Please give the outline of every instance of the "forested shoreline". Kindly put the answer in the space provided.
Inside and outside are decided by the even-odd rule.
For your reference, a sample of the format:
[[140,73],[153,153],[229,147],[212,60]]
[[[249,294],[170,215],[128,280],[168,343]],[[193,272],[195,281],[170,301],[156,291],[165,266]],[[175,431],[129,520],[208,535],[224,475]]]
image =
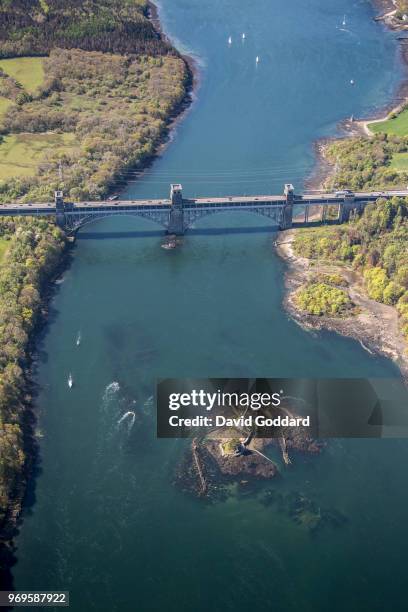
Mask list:
[[129,171],[144,168],[166,137],[171,120],[189,103],[189,91],[192,85],[192,74],[186,61],[154,27],[147,17],[148,3],[144,0],[90,0],[85,3],[75,0],[32,3],[22,0],[0,0],[0,58],[42,56],[44,79],[36,88],[27,89],[11,71],[7,72],[7,60],[3,60],[0,70],[0,98],[3,102],[3,114],[0,107],[0,147],[8,145],[15,139],[29,141],[34,147],[48,138],[49,142],[34,172],[25,174],[20,171],[21,163],[17,160],[16,171],[0,177],[0,203],[11,201],[49,201],[55,189],[62,189],[68,199],[100,199],[107,196],[113,187],[125,180]]
[[[367,296],[380,303],[395,307],[399,316],[401,332],[408,342],[408,205],[405,199],[394,198],[388,201],[380,199],[375,203],[367,205],[362,215],[354,218],[346,224],[338,226],[330,226],[297,230],[293,242],[293,249],[296,257],[304,257],[316,262],[324,262],[343,265],[352,268],[362,275]],[[322,288],[317,282],[305,284],[297,304],[300,309],[310,314],[332,316],[341,316],[345,302],[341,299],[333,306],[333,300],[324,299]],[[341,297],[339,293],[335,298]]]
[[29,0],[0,0],[0,57],[12,57],[28,55],[48,55],[51,50],[57,47],[66,49],[75,48],[87,51],[97,51],[124,54],[144,54],[152,56],[164,55],[169,53],[177,55],[177,51],[156,31],[148,18],[148,4],[146,0],[71,0],[40,0],[36,3]]
[[[31,90],[5,69],[0,70],[0,145],[13,143],[19,136],[48,138],[51,143],[36,171],[28,174],[0,178],[0,202],[51,200],[54,189],[62,189],[68,199],[100,199],[132,169],[144,167],[166,137],[170,122],[188,103],[192,76],[187,63],[163,36],[155,30],[148,18],[148,3],[144,0],[40,0],[37,4],[25,0],[0,0],[0,58],[12,58],[40,56],[45,79]],[[12,542],[35,452],[34,420],[31,408],[30,379],[31,354],[39,325],[44,321],[50,284],[63,264],[67,243],[64,234],[53,222],[42,219],[8,218],[0,221],[0,572],[8,569],[11,562]],[[65,146],[53,146],[54,141]]]
[[[377,302],[395,307],[399,316],[401,332],[408,341],[408,269],[407,265],[408,245],[408,201],[399,197],[387,202],[379,198],[376,203],[368,205],[361,214],[355,215],[345,225],[310,228],[297,232],[293,240],[293,251],[296,256],[315,262],[346,266],[361,273],[366,295]],[[323,144],[320,153],[321,161],[330,168],[321,186],[325,190],[374,191],[406,187],[408,180],[408,101],[404,102],[383,121],[359,122],[360,133],[343,138],[330,140]],[[347,289],[335,283],[308,280],[299,289],[293,302],[298,310],[308,315],[335,317],[349,316],[353,314],[353,306],[348,297]],[[406,29],[408,24],[408,0],[399,0],[390,3],[390,9],[384,22],[393,29]]]
[[0,567],[1,571],[2,547],[10,539],[15,521],[19,514],[31,461],[28,451],[33,445],[31,418],[29,407],[31,403],[29,388],[30,347],[35,333],[43,319],[49,283],[59,270],[66,245],[65,235],[54,223],[44,219],[22,218],[2,218],[0,222],[0,238],[5,246],[5,253],[0,264]]

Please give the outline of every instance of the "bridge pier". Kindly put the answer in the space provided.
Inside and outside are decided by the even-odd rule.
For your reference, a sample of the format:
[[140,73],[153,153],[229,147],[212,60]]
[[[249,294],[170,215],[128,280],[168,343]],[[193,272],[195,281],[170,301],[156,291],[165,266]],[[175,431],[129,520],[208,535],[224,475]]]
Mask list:
[[54,197],[56,212],[56,224],[61,228],[65,228],[66,223],[65,210],[64,199],[62,191],[54,191]]
[[340,204],[339,217],[339,222],[342,223],[346,222],[349,220],[351,212],[356,208],[355,200],[355,196],[352,194],[344,196],[344,201]]
[[280,229],[282,230],[291,229],[293,222],[293,208],[295,196],[294,193],[294,188],[292,184],[285,184],[284,190],[284,194],[286,198],[286,202],[282,210],[282,216],[280,224]]
[[183,197],[182,196],[182,184],[171,184],[170,195],[171,205],[171,209],[169,213],[168,234],[183,235],[185,231],[184,222]]

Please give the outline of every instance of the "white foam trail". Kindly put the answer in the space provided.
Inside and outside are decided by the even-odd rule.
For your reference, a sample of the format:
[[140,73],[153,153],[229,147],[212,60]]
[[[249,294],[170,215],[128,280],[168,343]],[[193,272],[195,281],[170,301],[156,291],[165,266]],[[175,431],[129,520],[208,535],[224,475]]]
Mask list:
[[107,402],[113,398],[116,393],[120,390],[120,386],[118,382],[114,381],[112,382],[106,387],[103,396],[103,402]]
[[118,382],[114,381],[108,385],[107,386],[105,392],[111,393],[115,393],[120,390],[120,386]]
[[128,427],[129,432],[132,427],[133,427],[135,420],[135,412],[133,411],[128,411],[118,420],[117,425],[119,425],[123,422],[130,417],[129,425],[128,426]]

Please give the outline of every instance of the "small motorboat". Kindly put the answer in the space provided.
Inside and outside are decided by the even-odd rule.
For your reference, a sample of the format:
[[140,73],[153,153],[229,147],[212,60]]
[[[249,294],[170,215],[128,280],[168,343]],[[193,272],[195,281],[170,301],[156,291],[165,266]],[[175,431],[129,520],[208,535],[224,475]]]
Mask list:
[[73,386],[73,378],[71,373],[70,372],[68,379],[68,387],[71,389]]

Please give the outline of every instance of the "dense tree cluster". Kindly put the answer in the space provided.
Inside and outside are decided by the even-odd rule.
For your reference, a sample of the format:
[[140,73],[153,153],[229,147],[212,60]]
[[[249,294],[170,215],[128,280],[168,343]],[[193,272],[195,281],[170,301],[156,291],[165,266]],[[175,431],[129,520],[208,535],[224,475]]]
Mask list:
[[309,314],[320,316],[324,315],[329,316],[341,316],[350,311],[353,305],[346,291],[343,289],[324,282],[310,282],[302,286],[297,292],[295,297],[298,307]]
[[[75,144],[67,150],[50,148],[37,176],[26,178],[14,178],[0,183],[0,201],[5,202],[24,197],[29,201],[48,201],[54,189],[63,188],[67,196],[73,199],[99,199],[131,169],[142,167],[148,158],[152,156],[163,138],[170,116],[177,110],[185,96],[188,74],[184,61],[175,56],[153,57],[122,56],[105,53],[55,49],[45,61],[46,81],[35,97],[29,96],[8,108],[0,127],[0,134],[25,132],[42,133],[50,131],[75,134]],[[63,184],[60,180],[59,167],[63,169]]]
[[313,259],[321,258],[325,260],[346,262],[363,273],[368,294],[371,298],[383,303],[396,306],[401,317],[401,324],[404,335],[408,337],[408,202],[400,197],[387,201],[380,199],[375,203],[368,205],[361,216],[344,225],[302,230],[296,233],[294,244],[295,253]]
[[18,218],[0,219],[0,237],[8,239],[8,246],[6,255],[0,266],[0,531],[13,504],[20,504],[22,477],[25,460],[24,404],[27,400],[27,388],[25,370],[28,360],[28,346],[30,335],[38,321],[43,293],[47,282],[57,269],[65,243],[62,233],[55,225],[44,219]]
[[52,48],[77,48],[89,51],[99,51],[126,54],[131,53],[146,54],[156,56],[175,52],[169,43],[155,31],[152,24],[147,18],[147,4],[146,0],[56,0],[0,0],[0,57],[9,57],[29,55],[47,55]]
[[330,176],[326,184],[326,188],[372,189],[388,188],[394,186],[406,185],[408,181],[408,173],[395,170],[390,165],[394,153],[403,153],[408,152],[408,137],[401,137],[380,133],[369,139],[361,137],[341,140],[337,140],[327,146],[326,151],[327,159],[337,167],[334,175]]

